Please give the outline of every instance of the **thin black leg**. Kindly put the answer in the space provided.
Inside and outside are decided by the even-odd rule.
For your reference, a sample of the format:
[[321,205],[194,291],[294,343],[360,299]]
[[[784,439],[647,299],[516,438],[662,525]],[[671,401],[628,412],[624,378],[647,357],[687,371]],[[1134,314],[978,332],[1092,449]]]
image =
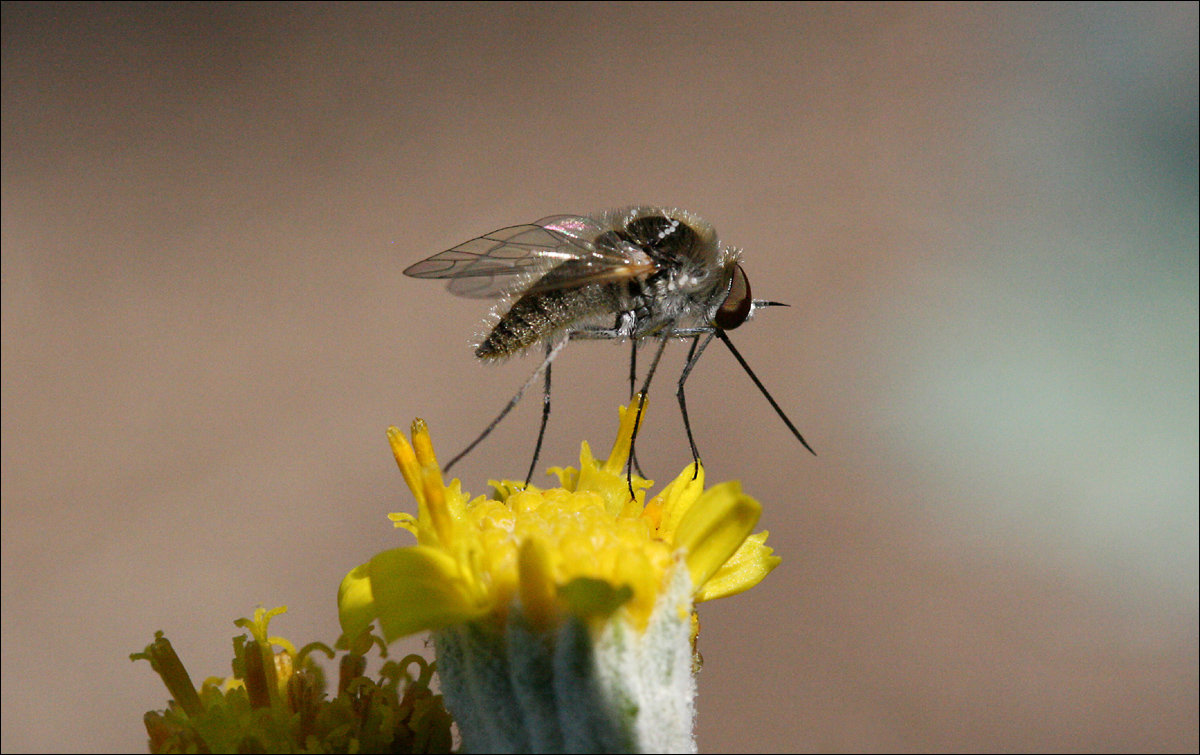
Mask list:
[[[551,390],[551,378],[552,364],[547,360],[544,378],[544,392],[542,417],[536,444],[529,470],[525,479],[525,487],[529,486],[542,446],[550,412]],[[547,357],[549,358],[552,347],[548,342],[547,347]]]
[[686,404],[684,388],[685,383],[703,351],[715,335],[711,332],[701,344],[699,335],[693,338],[691,347],[689,351],[687,361],[678,382],[677,395],[685,428],[693,459],[693,480],[696,479],[700,463],[700,457],[690,425]]
[[[630,372],[629,371],[630,391],[630,400],[631,402],[636,394],[636,357],[639,344],[638,339],[631,339]],[[646,475],[642,470],[631,446],[631,453],[630,457],[633,469],[640,476],[644,478]]]
[[667,334],[662,337],[658,348],[652,361],[640,393],[634,425],[630,442],[630,457],[627,466],[627,482],[631,498],[635,497],[632,482],[633,460],[635,456],[636,440],[640,426],[640,422],[646,400],[648,396],[648,389],[671,334]]
[[543,372],[547,370],[556,356],[567,343],[567,338],[548,346],[546,357],[538,367],[502,410],[468,446],[443,466],[443,471],[447,472],[488,436],[503,419],[520,401],[524,393]]
[[630,368],[629,375],[630,392],[629,397],[632,401],[636,391],[636,366],[638,341],[635,337],[631,342]]

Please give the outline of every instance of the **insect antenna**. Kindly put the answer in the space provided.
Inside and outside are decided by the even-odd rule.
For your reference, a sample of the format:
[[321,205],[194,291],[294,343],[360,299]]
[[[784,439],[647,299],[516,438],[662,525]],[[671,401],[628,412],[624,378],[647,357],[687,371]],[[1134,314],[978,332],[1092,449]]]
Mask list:
[[[723,330],[716,328],[715,333],[725,344],[789,429],[801,444],[815,456],[817,454],[805,440],[801,434],[757,377],[748,364],[733,345],[729,338]],[[755,306],[788,306],[775,302],[763,302],[755,301]]]

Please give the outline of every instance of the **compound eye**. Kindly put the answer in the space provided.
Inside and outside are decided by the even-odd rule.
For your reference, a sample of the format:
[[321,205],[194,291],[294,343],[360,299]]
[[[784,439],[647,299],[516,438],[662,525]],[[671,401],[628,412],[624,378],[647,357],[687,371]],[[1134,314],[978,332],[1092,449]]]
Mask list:
[[741,325],[749,316],[752,306],[751,290],[747,278],[740,264],[735,266],[729,291],[723,303],[718,307],[713,323],[722,330],[731,330]]

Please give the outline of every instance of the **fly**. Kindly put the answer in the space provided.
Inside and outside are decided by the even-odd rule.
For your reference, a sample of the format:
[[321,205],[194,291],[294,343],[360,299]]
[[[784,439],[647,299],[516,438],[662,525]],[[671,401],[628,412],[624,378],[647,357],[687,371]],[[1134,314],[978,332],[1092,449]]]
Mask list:
[[[475,356],[485,362],[499,361],[543,344],[546,354],[534,373],[478,437],[444,466],[447,471],[483,440],[516,405],[539,376],[544,376],[543,413],[533,458],[525,482],[528,486],[540,452],[550,410],[551,364],[570,339],[629,340],[632,344],[630,375],[631,399],[636,385],[636,351],[642,340],[656,338],[659,344],[642,385],[632,439],[635,443],[645,396],[668,340],[692,340],[688,356],[677,385],[677,396],[695,466],[701,461],[687,415],[684,385],[701,354],[715,336],[725,344],[799,442],[815,453],[735,348],[726,333],[752,318],[758,308],[786,305],[752,298],[739,250],[721,245],[712,225],[686,210],[639,206],[587,216],[554,215],[529,224],[511,226],[480,236],[406,268],[406,276],[447,279],[452,294],[470,298],[502,300],[493,312],[490,329],[476,346]],[[627,476],[636,463],[632,441]]]

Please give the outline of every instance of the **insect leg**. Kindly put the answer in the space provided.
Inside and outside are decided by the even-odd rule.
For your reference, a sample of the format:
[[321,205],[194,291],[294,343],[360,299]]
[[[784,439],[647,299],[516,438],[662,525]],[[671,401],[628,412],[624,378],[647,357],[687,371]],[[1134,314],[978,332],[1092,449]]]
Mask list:
[[480,435],[443,467],[443,472],[448,472],[452,466],[464,457],[480,443],[519,402],[524,393],[543,372],[547,370],[554,359],[569,340],[563,337],[548,348],[546,357],[524,384],[517,392],[495,419],[490,422]]
[[551,387],[551,375],[552,365],[549,360],[550,352],[554,347],[551,342],[547,342],[547,356],[548,360],[545,364],[543,409],[541,422],[533,456],[529,470],[525,479],[525,488],[529,486],[541,449],[550,411]]
[[[630,338],[632,344],[631,349],[630,372],[630,400],[633,401],[636,395],[635,391],[636,381],[636,353],[640,344],[639,339],[629,336],[632,325],[628,320],[628,312],[619,316],[616,325],[612,328],[605,328],[584,326],[568,332],[569,339],[612,340]],[[631,457],[634,468],[639,476],[645,476],[631,448]],[[678,337],[677,332],[672,330],[671,337]]]
[[702,343],[699,335],[694,336],[687,360],[678,382],[677,395],[686,432],[693,458],[693,481],[698,473],[700,458],[691,428],[687,411],[684,389],[685,383],[703,351],[715,335],[715,331],[709,333]]
[[801,444],[815,456],[816,454],[757,377],[744,359],[735,348],[730,340],[723,330],[717,329],[715,333],[725,344],[777,413]]
[[667,344],[672,335],[668,332],[661,337],[659,346],[652,361],[645,379],[639,396],[638,405],[630,441],[630,458],[627,464],[627,483],[632,499],[635,495],[632,484],[633,460],[635,456],[635,447],[642,414],[647,396],[650,383]]
[[630,400],[632,400],[635,394],[636,382],[636,359],[638,344],[638,340],[632,337],[631,342],[630,373],[629,371],[630,395]]
[[[632,337],[631,342],[630,373],[629,372],[630,389],[630,402],[634,399],[636,388],[636,371],[637,351],[639,344],[638,339]],[[631,453],[630,457],[633,468],[639,476],[645,477],[645,473],[642,471],[631,446]]]

